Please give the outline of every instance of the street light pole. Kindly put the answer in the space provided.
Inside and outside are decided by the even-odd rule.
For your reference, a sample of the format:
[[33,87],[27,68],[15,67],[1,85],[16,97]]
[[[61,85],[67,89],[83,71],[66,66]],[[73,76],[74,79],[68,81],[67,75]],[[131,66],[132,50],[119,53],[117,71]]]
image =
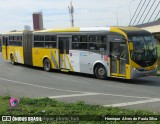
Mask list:
[[116,10],[116,15],[117,25],[118,27],[118,9],[122,7],[123,6],[119,6]]
[[[130,7],[131,3],[135,1],[136,0],[131,0],[129,3],[129,8],[130,20],[129,22],[131,22],[131,18],[132,14],[131,16],[131,11]],[[130,25],[129,24],[129,26],[130,26]]]
[[73,29],[74,25],[74,8],[72,4],[72,0],[70,3],[70,6],[68,6],[70,17],[71,26]]

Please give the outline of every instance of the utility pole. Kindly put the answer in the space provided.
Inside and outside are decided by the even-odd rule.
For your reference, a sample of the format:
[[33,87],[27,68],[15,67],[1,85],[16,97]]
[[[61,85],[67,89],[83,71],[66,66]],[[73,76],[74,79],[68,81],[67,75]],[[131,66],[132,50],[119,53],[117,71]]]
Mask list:
[[71,27],[74,27],[74,8],[72,4],[72,0],[70,3],[70,6],[68,6],[69,12],[70,17]]

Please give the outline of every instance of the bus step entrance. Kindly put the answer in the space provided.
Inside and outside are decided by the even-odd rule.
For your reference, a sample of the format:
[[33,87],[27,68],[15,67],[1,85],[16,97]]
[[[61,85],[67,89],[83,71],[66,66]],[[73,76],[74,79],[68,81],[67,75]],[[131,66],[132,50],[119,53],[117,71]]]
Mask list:
[[69,72],[71,70],[65,69],[61,69],[62,72]]

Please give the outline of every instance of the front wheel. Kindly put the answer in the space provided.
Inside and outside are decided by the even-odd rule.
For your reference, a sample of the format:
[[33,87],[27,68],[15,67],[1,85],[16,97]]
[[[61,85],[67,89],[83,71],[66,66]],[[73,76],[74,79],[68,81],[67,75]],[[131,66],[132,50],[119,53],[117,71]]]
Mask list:
[[96,78],[101,79],[106,79],[107,77],[106,70],[104,66],[100,64],[96,66],[95,70],[95,74]]
[[15,60],[13,55],[11,53],[10,58],[10,60],[12,65],[15,65]]
[[50,59],[45,59],[43,62],[43,64],[44,70],[48,72],[51,71],[51,64],[49,60]]

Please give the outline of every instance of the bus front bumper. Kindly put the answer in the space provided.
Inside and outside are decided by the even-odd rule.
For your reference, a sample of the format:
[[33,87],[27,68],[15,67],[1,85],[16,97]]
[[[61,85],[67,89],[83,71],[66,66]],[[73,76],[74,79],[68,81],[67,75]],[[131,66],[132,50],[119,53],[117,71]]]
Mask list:
[[146,71],[139,71],[139,70],[132,67],[131,68],[131,79],[143,77],[150,76],[156,76],[157,74],[157,69],[150,70]]

